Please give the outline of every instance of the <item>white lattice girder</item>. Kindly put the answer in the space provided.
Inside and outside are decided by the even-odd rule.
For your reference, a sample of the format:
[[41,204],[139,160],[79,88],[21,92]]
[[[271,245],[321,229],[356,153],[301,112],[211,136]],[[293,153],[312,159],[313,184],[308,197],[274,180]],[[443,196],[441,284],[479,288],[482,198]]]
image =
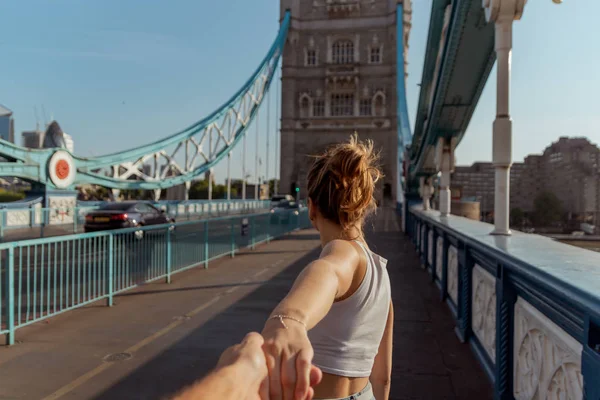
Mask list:
[[[254,84],[252,90],[248,91],[239,101],[237,105],[226,111],[220,121],[210,124],[197,135],[177,144],[172,151],[162,150],[140,157],[136,162],[126,162],[113,167],[117,172],[113,177],[125,180],[135,177],[140,180],[151,182],[167,178],[172,173],[183,175],[192,171],[198,166],[213,161],[218,153],[225,147],[230,147],[238,129],[247,127],[250,122],[252,109],[261,103],[264,98],[266,86],[269,77],[270,67],[265,72]],[[144,172],[147,160],[155,159],[155,164],[162,168],[150,176]],[[212,136],[211,146],[205,152],[203,144]]]

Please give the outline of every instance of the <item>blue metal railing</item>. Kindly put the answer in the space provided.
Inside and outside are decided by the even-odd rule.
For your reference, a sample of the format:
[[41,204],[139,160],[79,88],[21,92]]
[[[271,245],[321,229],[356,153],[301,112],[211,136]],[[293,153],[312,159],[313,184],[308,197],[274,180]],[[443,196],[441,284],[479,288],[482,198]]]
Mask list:
[[[92,202],[88,205],[84,202],[79,202],[77,207],[59,207],[51,208],[43,207],[38,203],[25,208],[10,208],[0,209],[0,240],[4,239],[6,231],[29,228],[38,228],[40,237],[83,232],[83,227],[85,220],[85,216],[88,212],[96,209],[107,202]],[[177,221],[188,220],[232,214],[238,214],[266,210],[269,206],[270,202],[266,200],[202,200],[200,201],[155,202],[154,205],[163,210],[171,217]]]
[[457,335],[464,342],[468,342],[494,385],[496,399],[544,398],[600,399],[600,254],[553,241],[545,237],[514,232],[512,237],[490,235],[493,225],[454,216],[441,217],[438,211],[424,211],[419,207],[412,207],[407,216],[406,229],[420,256],[422,265],[429,273],[440,290],[442,300],[446,302],[455,318]]
[[170,282],[173,274],[197,266],[207,267],[210,261],[226,255],[234,256],[239,249],[248,248],[290,232],[310,225],[306,211],[285,211],[274,213],[251,214],[139,228],[44,238],[0,244],[0,334],[6,334],[9,345],[14,343],[15,330],[67,311],[104,299],[111,306],[115,295],[144,283],[160,279]]

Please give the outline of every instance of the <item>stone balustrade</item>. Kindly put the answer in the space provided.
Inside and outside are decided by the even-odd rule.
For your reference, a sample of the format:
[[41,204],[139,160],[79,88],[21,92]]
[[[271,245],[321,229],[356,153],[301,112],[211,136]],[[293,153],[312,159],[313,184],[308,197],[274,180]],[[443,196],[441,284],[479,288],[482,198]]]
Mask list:
[[406,225],[407,231],[421,256],[421,262],[439,289],[442,300],[447,303],[456,321],[456,332],[460,340],[469,344],[495,387],[495,399],[600,399],[600,254],[563,244],[541,236],[516,232],[511,236],[491,235],[492,225],[455,216],[442,217],[438,211],[425,211],[418,205],[408,211]]

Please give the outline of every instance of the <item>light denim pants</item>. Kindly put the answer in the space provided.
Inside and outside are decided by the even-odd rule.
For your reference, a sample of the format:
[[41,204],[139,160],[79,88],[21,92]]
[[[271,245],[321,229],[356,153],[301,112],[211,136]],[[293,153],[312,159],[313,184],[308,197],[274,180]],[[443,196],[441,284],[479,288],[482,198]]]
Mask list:
[[371,383],[369,382],[365,388],[359,392],[352,395],[344,398],[334,399],[320,399],[323,400],[375,400],[375,398],[373,394]]

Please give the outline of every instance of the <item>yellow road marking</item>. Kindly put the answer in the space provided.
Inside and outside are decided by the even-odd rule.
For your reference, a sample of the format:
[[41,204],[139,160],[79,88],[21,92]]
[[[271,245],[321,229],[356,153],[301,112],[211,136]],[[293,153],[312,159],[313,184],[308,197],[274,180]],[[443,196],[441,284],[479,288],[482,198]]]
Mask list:
[[[53,393],[42,399],[44,400],[55,400],[67,394],[96,376],[116,364],[114,363],[104,363],[62,387]],[[141,349],[185,322],[185,320],[178,320],[168,325],[164,328],[147,337],[124,351],[128,353],[135,353]],[[208,302],[203,304],[184,315],[191,317],[204,310],[218,301],[222,298],[221,293]]]
[[[176,327],[184,323],[186,320],[179,320],[172,323],[150,336],[144,339],[126,350],[125,352],[129,353],[133,353],[167,333]],[[212,299],[208,302],[203,304],[185,315],[190,317],[202,311],[218,301],[222,297],[219,295]]]
[[239,289],[239,286],[235,286],[230,288],[223,293],[227,294],[230,294]]
[[255,278],[269,271],[266,268],[262,270],[253,275],[254,279]]
[[42,399],[45,400],[57,399],[72,391],[73,390],[102,372],[110,367],[113,364],[106,363],[99,366],[85,374],[46,397]]
[[[76,379],[41,400],[54,400],[62,397],[114,365],[116,363],[104,363]],[[185,322],[185,320],[178,320],[168,325],[164,328],[147,337],[124,351],[128,353],[134,353],[146,346]],[[203,304],[184,315],[191,317],[201,312],[221,299],[223,295],[232,293],[242,286],[235,286],[220,294],[219,294],[208,302]],[[289,257],[281,260],[269,267],[276,267],[282,262],[286,262]],[[253,276],[255,277],[267,272],[269,268],[265,268]],[[241,283],[248,283],[251,280],[247,279]]]

